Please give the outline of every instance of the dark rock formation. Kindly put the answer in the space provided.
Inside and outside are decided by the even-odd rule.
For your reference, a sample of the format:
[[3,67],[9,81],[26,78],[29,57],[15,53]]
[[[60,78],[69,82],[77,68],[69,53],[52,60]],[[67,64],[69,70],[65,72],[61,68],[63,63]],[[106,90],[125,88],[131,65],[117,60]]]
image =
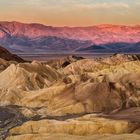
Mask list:
[[12,54],[7,50],[4,48],[0,46],[0,58],[4,59],[8,61],[15,61],[20,62],[24,62],[24,60],[18,56],[14,54]]

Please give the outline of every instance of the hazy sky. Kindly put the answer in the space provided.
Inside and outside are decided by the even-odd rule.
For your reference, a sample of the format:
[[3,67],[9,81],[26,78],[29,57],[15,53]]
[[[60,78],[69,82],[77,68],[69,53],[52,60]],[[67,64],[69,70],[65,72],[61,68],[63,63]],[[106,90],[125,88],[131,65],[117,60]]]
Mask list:
[[31,22],[35,22],[56,26],[85,26],[99,24],[140,24],[140,0],[0,0],[0,20],[3,21],[12,21]]

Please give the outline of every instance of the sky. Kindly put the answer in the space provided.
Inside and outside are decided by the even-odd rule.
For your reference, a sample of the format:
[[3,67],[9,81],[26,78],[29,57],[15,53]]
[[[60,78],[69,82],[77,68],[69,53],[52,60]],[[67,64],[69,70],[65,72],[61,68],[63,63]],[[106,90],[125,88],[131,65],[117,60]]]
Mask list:
[[113,24],[134,25],[139,25],[140,23],[140,0],[0,0],[0,20],[3,21],[17,21],[27,23],[41,23],[46,25],[57,26],[90,26],[100,24]]

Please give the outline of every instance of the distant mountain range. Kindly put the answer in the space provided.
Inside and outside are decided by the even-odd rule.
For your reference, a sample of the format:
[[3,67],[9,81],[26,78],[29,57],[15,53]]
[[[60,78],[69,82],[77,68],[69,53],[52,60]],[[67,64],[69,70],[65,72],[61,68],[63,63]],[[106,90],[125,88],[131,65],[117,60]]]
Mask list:
[[112,25],[100,25],[88,27],[58,27],[46,26],[41,24],[31,23],[33,24],[28,24],[16,22],[0,22],[0,44],[9,50],[16,53],[22,53],[45,52],[72,52],[115,52],[140,52],[140,25],[134,26]]

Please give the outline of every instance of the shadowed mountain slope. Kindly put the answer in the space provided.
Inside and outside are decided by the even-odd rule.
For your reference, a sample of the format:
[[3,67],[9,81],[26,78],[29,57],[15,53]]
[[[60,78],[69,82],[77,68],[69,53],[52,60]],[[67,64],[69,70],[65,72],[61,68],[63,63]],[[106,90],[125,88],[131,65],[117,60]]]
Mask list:
[[9,51],[4,48],[0,46],[0,58],[4,59],[8,61],[15,61],[20,62],[24,62],[24,60],[18,56],[10,53]]
[[89,47],[83,48],[81,48],[75,51],[79,52],[83,52],[96,53],[136,53],[140,52],[140,42],[133,43],[117,42],[115,43],[110,43],[97,45],[93,45]]

